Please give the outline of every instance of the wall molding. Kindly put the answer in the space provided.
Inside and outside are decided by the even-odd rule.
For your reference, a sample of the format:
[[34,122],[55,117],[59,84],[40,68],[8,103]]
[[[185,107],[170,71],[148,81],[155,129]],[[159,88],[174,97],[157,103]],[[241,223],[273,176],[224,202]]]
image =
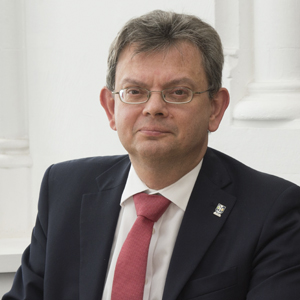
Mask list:
[[248,85],[248,95],[246,96],[235,105],[233,113],[233,119],[241,121],[292,121],[300,119],[300,81],[293,81],[289,82],[255,82]]
[[9,151],[20,151],[28,150],[29,146],[29,142],[28,139],[0,139],[0,152]]
[[30,239],[26,238],[18,238],[13,239],[0,239],[0,273],[3,273],[16,272],[19,267],[21,263],[21,258],[22,254],[27,246],[29,245],[30,241]]
[[0,168],[10,168],[31,167],[32,165],[32,160],[29,154],[29,143],[28,139],[0,139]]

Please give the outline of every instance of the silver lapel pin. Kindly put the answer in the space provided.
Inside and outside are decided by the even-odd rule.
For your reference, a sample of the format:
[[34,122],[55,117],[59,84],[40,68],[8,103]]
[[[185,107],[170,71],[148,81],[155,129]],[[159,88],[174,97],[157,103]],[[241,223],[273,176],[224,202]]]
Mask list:
[[219,217],[221,217],[221,216],[224,212],[226,208],[227,207],[219,203],[215,209],[215,212],[213,214]]

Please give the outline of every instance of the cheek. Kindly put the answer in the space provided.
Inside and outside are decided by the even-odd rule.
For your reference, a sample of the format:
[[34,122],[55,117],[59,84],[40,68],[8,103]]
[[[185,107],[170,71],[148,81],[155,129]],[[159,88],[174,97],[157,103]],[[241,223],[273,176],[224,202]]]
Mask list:
[[122,103],[118,102],[116,102],[115,107],[115,122],[116,130],[118,131],[122,129],[123,125],[122,125],[124,121],[122,120],[125,118],[126,114],[126,107],[123,106]]
[[185,127],[188,135],[193,135],[196,137],[195,138],[200,135],[203,135],[204,132],[207,132],[209,124],[210,115],[210,111],[206,106],[201,108],[197,107],[196,107],[192,110],[190,112],[185,120]]
[[132,129],[137,120],[138,116],[137,108],[124,104],[120,103],[122,104],[116,105],[115,112],[115,122],[116,130],[120,133],[127,134],[125,133],[129,131],[128,130],[132,131]]

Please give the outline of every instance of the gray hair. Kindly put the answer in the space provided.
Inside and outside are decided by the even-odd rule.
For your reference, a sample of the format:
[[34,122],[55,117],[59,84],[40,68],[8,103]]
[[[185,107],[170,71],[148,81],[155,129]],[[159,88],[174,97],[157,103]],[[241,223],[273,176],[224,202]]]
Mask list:
[[213,27],[203,21],[196,16],[171,12],[167,12],[159,10],[155,10],[140,17],[129,20],[120,31],[112,43],[109,51],[108,62],[108,67],[106,81],[107,88],[113,91],[115,87],[115,77],[118,60],[121,52],[126,46],[135,44],[135,54],[145,52],[155,52],[169,49],[172,46],[176,46],[179,42],[186,41],[190,42],[198,48],[202,56],[202,62],[207,79],[210,91],[210,98],[221,88],[222,80],[222,71],[224,60],[222,45],[218,34]]

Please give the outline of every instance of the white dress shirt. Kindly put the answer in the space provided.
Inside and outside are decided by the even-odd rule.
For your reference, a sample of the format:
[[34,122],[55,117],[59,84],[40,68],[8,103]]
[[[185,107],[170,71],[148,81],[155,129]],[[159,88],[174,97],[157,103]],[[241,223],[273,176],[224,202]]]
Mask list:
[[149,194],[159,193],[171,201],[171,203],[165,212],[158,221],[154,224],[152,237],[150,243],[147,262],[146,279],[144,290],[143,300],[158,300],[162,299],[163,292],[168,269],[171,257],[181,222],[193,188],[201,167],[202,160],[195,168],[172,185],[157,191],[150,189],[140,180],[133,167],[131,167],[128,177],[121,199],[121,209],[115,233],[114,240],[111,252],[106,281],[104,290],[102,300],[110,300],[116,262],[123,244],[129,232],[137,217],[133,199],[133,195],[141,192],[145,192]]

